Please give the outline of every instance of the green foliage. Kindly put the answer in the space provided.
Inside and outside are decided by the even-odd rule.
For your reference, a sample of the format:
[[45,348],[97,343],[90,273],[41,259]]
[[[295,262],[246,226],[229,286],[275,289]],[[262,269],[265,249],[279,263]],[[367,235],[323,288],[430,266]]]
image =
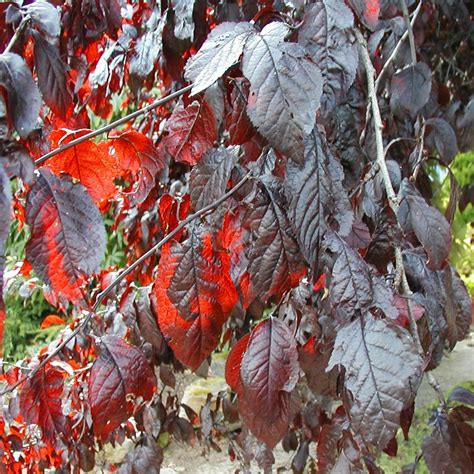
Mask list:
[[[451,225],[453,238],[450,259],[453,264],[460,274],[466,285],[471,295],[474,295],[474,249],[472,243],[474,240],[474,207],[471,203],[462,212],[457,208]],[[434,199],[434,204],[442,211],[446,210],[451,192],[451,185],[448,171],[438,165],[433,165],[430,170],[430,174],[435,192]],[[474,183],[474,151],[457,155],[450,168],[459,186],[464,187]]]

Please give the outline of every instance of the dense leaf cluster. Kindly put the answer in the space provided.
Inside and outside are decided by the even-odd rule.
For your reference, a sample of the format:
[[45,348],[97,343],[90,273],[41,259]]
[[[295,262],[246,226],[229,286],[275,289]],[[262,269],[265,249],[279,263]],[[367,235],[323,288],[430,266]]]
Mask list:
[[[470,95],[466,32],[472,30],[467,9],[461,0],[184,1],[84,0],[69,2],[37,0],[25,6],[10,2],[0,4],[0,147],[0,291],[3,285],[5,244],[12,215],[30,231],[22,273],[34,272],[43,281],[45,298],[73,321],[53,343],[1,374],[0,472],[87,471],[95,466],[95,454],[105,443],[134,438],[136,449],[128,454],[119,472],[158,472],[164,456],[156,441],[163,432],[194,445],[196,437],[210,449],[220,449],[218,439],[229,438],[230,454],[246,466],[254,459],[263,470],[270,470],[276,443],[296,452],[292,470],[300,473],[306,466],[319,472],[380,472],[375,459],[382,450],[396,456],[396,430],[408,433],[416,394],[424,373],[440,364],[444,351],[468,336],[472,305],[464,284],[448,260],[451,237],[450,221],[461,191],[454,183],[446,216],[430,205],[431,189],[425,165],[432,158],[448,168],[458,151],[473,148],[474,103]],[[458,390],[436,413],[433,434],[425,440],[422,454],[432,472],[473,472],[473,394]],[[230,392],[209,399],[199,415],[179,402],[173,372],[187,368],[205,375],[214,352],[230,347],[225,370]],[[105,214],[112,215],[128,246],[126,269],[101,268],[106,245]],[[91,114],[110,120],[117,95],[136,112],[103,129],[91,131]],[[0,328],[8,310],[0,299]],[[231,433],[227,427],[240,419],[240,429]],[[19,180],[14,197],[10,189],[12,179]]]

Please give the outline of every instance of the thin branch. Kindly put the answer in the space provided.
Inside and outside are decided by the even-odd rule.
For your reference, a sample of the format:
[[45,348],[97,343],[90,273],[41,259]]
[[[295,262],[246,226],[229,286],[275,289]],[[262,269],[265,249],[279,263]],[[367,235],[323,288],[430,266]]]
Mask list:
[[87,134],[77,138],[57,148],[52,150],[39,158],[35,161],[35,165],[40,165],[50,158],[83,142],[110,131],[125,123],[134,119],[135,118],[145,114],[154,109],[184,94],[192,89],[192,84],[177,91],[157,100],[152,103],[129,114],[103,127],[97,129]]
[[18,27],[15,31],[13,35],[5,49],[2,54],[9,53],[13,48],[15,44],[23,32],[30,21],[30,19],[29,15],[26,15],[21,21]]
[[416,50],[413,31],[412,25],[410,22],[408,8],[405,0],[400,0],[401,7],[407,30],[409,39],[410,49],[412,61],[412,65],[415,65],[417,61],[416,54]]
[[[391,54],[385,63],[377,78],[375,82],[375,91],[377,92],[381,82],[383,78],[389,67],[394,60],[398,54],[403,43],[409,35],[409,31],[407,29],[402,36],[393,50]],[[420,0],[418,5],[413,14],[410,24],[412,28],[421,10],[422,0]]]
[[[376,93],[374,78],[375,72],[367,47],[365,39],[359,30],[355,31],[360,48],[362,61],[365,69],[368,87],[368,99],[370,103],[373,118],[376,143],[376,162],[379,166],[386,193],[389,201],[390,206],[396,217],[398,214],[399,202],[394,190],[385,160],[384,153],[382,131],[382,121]],[[404,266],[402,252],[400,247],[396,244],[395,249],[396,272],[395,285],[401,285],[403,293],[407,296],[407,304],[410,326],[413,339],[418,353],[424,361],[425,355],[419,335],[416,321],[413,314],[410,297],[412,293],[408,283]],[[443,406],[446,406],[445,399],[435,378],[432,374],[428,372],[427,377],[429,383],[437,394]]]
[[40,363],[40,364],[27,375],[21,378],[13,384],[1,392],[0,397],[12,391],[28,379],[32,377],[63,349],[89,322],[104,300],[110,293],[124,278],[130,274],[146,260],[155,253],[191,222],[213,210],[219,206],[229,198],[236,192],[250,179],[252,173],[250,170],[241,180],[220,198],[184,219],[178,226],[138,259],[122,271],[98,296],[91,310],[86,316],[66,338],[44,359]]

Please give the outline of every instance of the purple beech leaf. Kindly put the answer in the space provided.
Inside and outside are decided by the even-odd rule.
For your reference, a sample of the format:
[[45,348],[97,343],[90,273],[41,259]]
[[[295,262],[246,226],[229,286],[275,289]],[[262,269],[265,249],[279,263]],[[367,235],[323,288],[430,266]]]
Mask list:
[[368,444],[383,449],[393,437],[400,425],[400,414],[403,408],[413,400],[422,377],[423,361],[417,352],[409,332],[385,320],[377,320],[370,313],[366,313],[338,331],[333,350],[327,369],[328,371],[337,365],[342,365],[345,369],[345,387],[351,394],[349,413],[352,429]]
[[343,185],[344,173],[341,165],[331,152],[323,135],[315,128],[305,139],[305,146],[304,161],[302,165],[290,161],[287,165],[284,186],[289,202],[289,217],[302,252],[309,265],[314,269],[317,265],[320,246],[327,229],[336,226],[340,235],[344,236],[348,235],[351,229],[353,215],[348,197]]
[[270,317],[252,331],[245,353],[242,359],[240,372],[242,386],[238,393],[240,412],[246,424],[259,441],[264,441],[270,448],[274,447],[287,431],[290,420],[290,405],[291,393],[295,387],[299,377],[298,354],[296,344],[291,331],[287,325],[274,317]]
[[84,298],[81,286],[92,273],[98,270],[105,251],[106,242],[104,225],[99,211],[84,187],[78,183],[74,183],[68,175],[56,176],[47,168],[42,168],[28,193],[26,204],[26,221],[30,229],[31,235],[26,245],[26,256],[35,271],[52,289],[55,294],[68,299],[73,302],[83,302]]
[[330,111],[341,102],[355,79],[358,63],[358,53],[354,35],[349,30],[353,25],[353,15],[351,11],[342,0],[332,1],[325,0],[308,6],[305,15],[304,21],[299,33],[298,40],[321,70],[323,79],[323,89],[321,103],[323,109]]
[[401,218],[401,224],[405,231],[412,229],[425,250],[429,258],[428,264],[431,269],[439,269],[448,257],[451,245],[451,232],[449,224],[445,218],[438,210],[433,207],[428,205],[426,201],[408,181],[404,180],[400,193],[401,197],[401,206],[399,210],[399,215]]
[[329,235],[326,241],[328,247],[336,256],[332,269],[330,270],[329,297],[333,307],[341,319],[347,322],[358,311],[364,312],[374,305],[374,292],[370,268],[360,255],[352,249],[339,237],[335,235]]
[[34,129],[39,113],[41,106],[41,98],[38,89],[29,69],[22,57],[14,53],[2,53],[0,56],[0,84],[6,89],[8,98],[8,109],[15,127],[22,138],[25,138]]
[[175,14],[174,19],[175,24],[174,29],[174,36],[179,39],[184,40],[188,39],[192,40],[194,36],[194,29],[193,12],[194,8],[195,0],[172,0],[172,7]]
[[418,62],[417,64],[408,66],[396,74],[392,78],[391,85],[390,106],[392,111],[401,116],[407,114],[412,117],[428,102],[431,90],[431,70],[424,62]]
[[250,278],[256,292],[261,300],[265,301],[274,295],[278,295],[297,285],[304,272],[304,267],[296,240],[285,210],[285,206],[278,192],[278,186],[275,179],[270,178],[265,182],[261,182],[255,198],[244,220],[245,227],[250,228],[253,237],[248,252]]
[[246,22],[238,23],[225,22],[216,26],[209,35],[200,50],[192,57],[188,60],[185,70],[185,78],[194,83],[192,94],[196,94],[204,90],[210,86],[218,79],[232,66],[237,63],[242,53],[244,45],[247,40],[255,31],[251,24]]
[[222,196],[225,192],[230,175],[238,156],[239,147],[230,147],[226,149],[211,150],[206,153],[201,160],[192,170],[190,176],[190,190],[191,202],[194,209],[198,210],[213,202]]
[[60,16],[60,10],[46,0],[37,0],[24,7],[25,12],[31,19],[33,24],[44,33],[51,38],[55,38],[59,36],[61,31]]
[[66,70],[66,66],[60,57],[58,48],[48,42],[37,32],[32,29],[32,33],[34,40],[34,52],[35,66],[38,76],[38,85],[42,95],[46,103],[54,113],[58,114],[61,118],[66,119],[73,105],[72,95],[67,83]]
[[264,27],[261,32],[250,37],[245,43],[242,64],[243,75],[250,81],[250,91],[248,100],[247,111],[252,122],[263,136],[276,148],[298,162],[303,162],[304,148],[303,138],[313,130],[316,112],[319,106],[322,89],[322,79],[320,70],[312,61],[306,58],[304,50],[301,46],[293,43],[283,43],[289,31],[289,27],[283,23],[273,22]]
[[454,159],[458,151],[456,135],[451,125],[446,120],[439,118],[432,118],[427,120],[426,119],[427,134],[425,139],[425,143],[438,151],[442,162],[446,165],[450,164]]
[[146,24],[146,30],[142,36],[136,41],[135,51],[130,60],[129,69],[130,75],[145,79],[153,70],[156,62],[161,54],[162,48],[162,32],[165,25],[164,19],[160,17],[158,10],[155,10],[150,17]]

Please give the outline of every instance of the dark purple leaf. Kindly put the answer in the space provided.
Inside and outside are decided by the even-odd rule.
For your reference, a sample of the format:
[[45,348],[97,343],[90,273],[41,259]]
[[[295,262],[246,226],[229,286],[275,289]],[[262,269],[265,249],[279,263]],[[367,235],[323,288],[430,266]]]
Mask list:
[[442,413],[435,413],[433,433],[424,439],[423,444],[423,456],[430,472],[436,474],[441,474],[446,472],[460,474],[465,474],[472,473],[474,469],[474,465],[472,461],[472,449],[474,437],[474,429],[466,423],[457,423],[453,422]]
[[272,317],[260,324],[252,331],[241,365],[241,387],[238,392],[240,413],[246,424],[255,436],[272,448],[278,443],[288,428],[290,420],[290,405],[291,393],[297,383],[299,376],[298,354],[295,341],[291,332],[287,325],[276,318]]
[[340,238],[336,236],[330,236],[327,240],[328,248],[336,254],[334,264],[329,272],[329,296],[333,307],[337,312],[339,317],[344,321],[349,321],[359,311],[364,312],[373,306],[374,298],[374,293],[371,275],[370,268],[364,260]]
[[186,65],[185,78],[194,83],[192,93],[197,94],[210,86],[218,79],[233,65],[239,60],[245,43],[250,36],[255,33],[254,28],[248,23],[236,23],[224,22],[214,28],[201,48],[196,55],[190,58]]
[[473,407],[474,407],[474,393],[471,391],[465,388],[461,387],[458,387],[453,390],[453,392],[449,395],[448,402],[458,402],[469,405]]
[[12,53],[2,53],[0,56],[0,84],[6,89],[8,98],[8,109],[15,127],[22,138],[26,137],[34,129],[41,105],[41,99],[36,85],[33,79],[30,71],[23,59],[19,55]]
[[415,116],[418,111],[428,102],[431,89],[431,70],[424,62],[418,62],[417,64],[408,66],[401,71],[397,73],[392,77],[391,85],[390,108],[398,115],[404,115]]
[[273,295],[278,295],[297,285],[304,272],[304,268],[299,249],[294,237],[293,231],[285,211],[284,203],[276,190],[276,183],[269,181],[260,185],[250,210],[245,219],[245,224],[252,231],[253,239],[248,252],[250,277],[255,291],[264,302]]
[[383,449],[395,434],[400,425],[400,414],[404,407],[413,400],[422,376],[423,362],[417,352],[410,334],[405,330],[385,320],[377,320],[370,313],[366,313],[338,331],[327,371],[338,365],[345,367],[345,387],[352,395],[349,414],[352,428],[366,443]]
[[399,211],[399,215],[403,227],[406,232],[412,229],[425,250],[429,258],[428,264],[431,269],[439,269],[448,257],[451,244],[451,233],[449,224],[441,213],[436,209],[430,206],[414,187],[405,179],[400,190],[401,200],[401,205]]
[[147,439],[145,443],[136,447],[133,451],[129,452],[125,457],[122,464],[117,472],[120,474],[142,474],[146,472],[148,474],[159,474],[161,465],[163,461],[163,452],[162,450],[153,439]]
[[353,25],[353,15],[351,11],[342,0],[325,0],[308,6],[302,27],[299,32],[299,41],[322,71],[323,81],[323,91],[321,101],[322,108],[327,111],[334,109],[341,101],[354,81],[358,63],[358,54],[354,36],[350,31]]
[[191,202],[194,209],[198,210],[210,204],[222,196],[225,192],[230,175],[236,161],[238,154],[238,147],[233,147],[226,149],[211,150],[206,153],[202,159],[192,170],[190,176],[190,190]]
[[288,26],[278,22],[272,22],[264,27],[261,32],[250,37],[245,43],[242,67],[244,75],[250,82],[250,90],[247,111],[252,122],[263,136],[276,148],[298,162],[303,162],[304,148],[303,138],[313,130],[316,112],[319,106],[322,89],[322,79],[320,70],[313,62],[306,58],[303,47],[293,43],[283,43],[289,32]]
[[126,343],[120,338],[114,335],[107,335],[101,339],[99,358],[95,360],[91,370],[88,386],[88,394],[95,435],[103,440],[116,428],[132,414],[129,399],[135,400],[140,397],[145,401],[151,400],[156,387],[156,380],[152,369],[142,352],[136,348]]
[[146,24],[144,34],[137,40],[134,53],[130,60],[129,69],[130,75],[145,79],[153,70],[156,62],[161,54],[162,48],[162,33],[165,23],[164,19],[160,17],[158,9],[155,9]]
[[323,137],[315,128],[312,133],[305,139],[305,153],[303,165],[288,161],[284,185],[289,202],[289,217],[302,252],[311,267],[315,268],[318,262],[319,249],[323,238],[328,228],[336,227],[341,235],[349,235],[353,216],[347,194],[342,184],[344,176],[342,167],[333,155]]
[[426,121],[427,133],[425,143],[438,151],[439,154],[443,163],[447,165],[453,161],[458,151],[456,135],[451,125],[446,120],[439,118],[431,118]]
[[52,4],[45,0],[37,0],[24,7],[25,12],[31,19],[34,25],[47,36],[53,39],[60,35],[60,11]]
[[66,66],[60,57],[58,48],[48,42],[38,33],[33,31],[34,45],[34,53],[35,65],[38,76],[38,84],[42,95],[46,103],[54,113],[58,114],[61,118],[66,119],[72,111],[73,102],[71,92],[67,84],[66,77]]
[[0,162],[3,167],[6,174],[9,178],[18,177],[25,183],[29,184],[33,183],[35,166],[32,159],[23,145],[15,141],[10,142],[3,142],[1,146],[2,150],[0,156]]

